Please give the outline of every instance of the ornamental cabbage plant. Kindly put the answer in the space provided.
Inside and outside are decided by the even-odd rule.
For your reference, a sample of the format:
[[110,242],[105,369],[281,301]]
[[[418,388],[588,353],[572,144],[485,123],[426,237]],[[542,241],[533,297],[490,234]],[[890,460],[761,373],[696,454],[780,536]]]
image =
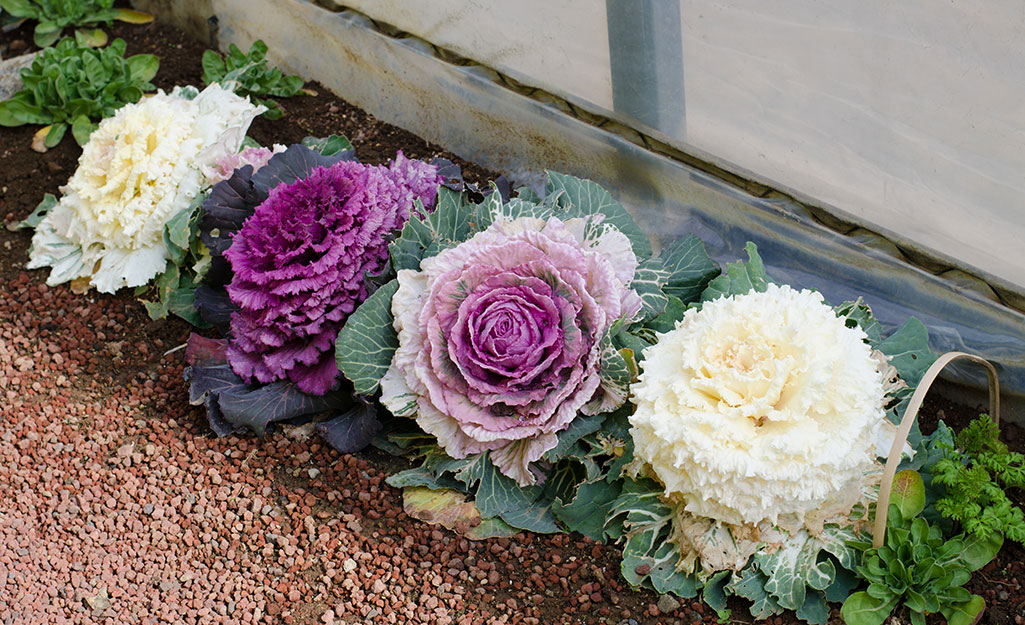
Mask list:
[[368,296],[365,274],[376,274],[387,265],[389,234],[403,226],[415,201],[426,207],[433,206],[440,180],[433,165],[407,160],[400,153],[391,167],[365,165],[347,160],[314,170],[308,177],[275,187],[236,233],[225,255],[234,276],[227,288],[231,301],[240,308],[231,317],[227,359],[236,373],[246,381],[267,383],[288,378],[304,392],[319,396],[334,388],[339,374],[333,358],[333,344],[344,319]]
[[498,180],[486,192],[463,182],[459,171],[450,163],[439,168],[446,178],[433,211],[415,210],[389,249],[396,278],[386,282],[353,312],[339,333],[335,348],[337,365],[360,395],[371,397],[381,391],[381,403],[400,418],[390,421],[379,444],[395,453],[412,453],[422,457],[421,465],[388,478],[390,485],[401,488],[455,489],[473,498],[482,523],[471,532],[474,538],[511,534],[516,528],[541,533],[577,530],[600,541],[608,506],[619,491],[612,469],[602,468],[611,455],[620,466],[628,461],[627,391],[637,372],[635,349],[669,311],[684,305],[678,296],[695,298],[720,271],[694,236],[664,246],[660,255],[653,257],[651,243],[624,207],[595,182],[551,171],[543,190],[516,189],[515,194]]
[[821,527],[823,516],[846,513],[857,500],[864,475],[876,466],[876,439],[884,420],[883,376],[861,329],[847,327],[818,293],[769,284],[764,292],[721,298],[687,312],[682,321],[645,352],[642,375],[633,389],[638,409],[630,419],[637,457],[649,466],[665,488],[666,497],[679,501],[688,513],[727,524],[752,527],[764,523],[794,531],[810,524]]
[[396,416],[414,416],[422,429],[435,436],[445,452],[456,459],[488,451],[495,467],[524,487],[536,481],[528,466],[557,444],[558,436],[580,412],[593,415],[618,403],[606,401],[600,373],[603,337],[616,319],[633,317],[641,308],[640,298],[629,287],[638,263],[628,238],[615,227],[602,227],[602,216],[570,219],[521,217],[510,221],[500,217],[487,228],[463,243],[421,261],[419,270],[404,269],[398,272],[398,286],[391,303],[399,346],[381,383],[383,404]]
[[47,284],[52,286],[77,279],[88,279],[90,285],[103,292],[144,285],[164,271],[170,254],[163,235],[167,221],[191,205],[207,184],[202,170],[227,154],[238,152],[251,121],[264,109],[214,84],[197,95],[195,90],[177,88],[170,94],[161,93],[120,109],[114,116],[101,122],[84,148],[76,171],[62,189],[63,196],[37,227],[30,252],[29,268],[51,267]]
[[[556,515],[568,525],[592,529],[594,536],[616,539],[623,543],[622,575],[631,584],[686,598],[699,594],[724,619],[729,595],[748,598],[750,615],[758,621],[790,609],[806,623],[825,625],[831,613],[827,603],[846,600],[856,584],[857,548],[870,521],[882,467],[877,458],[886,454],[909,396],[935,358],[928,346],[928,330],[914,318],[886,337],[870,309],[859,300],[829,308],[819,294],[772,284],[754,244],[747,244],[748,262],[731,263],[700,292],[644,324],[656,333],[642,353],[640,380],[631,386],[637,410],[628,417],[628,438],[621,457],[597,478],[579,485],[576,497]],[[602,531],[586,524],[592,510],[606,510]]]

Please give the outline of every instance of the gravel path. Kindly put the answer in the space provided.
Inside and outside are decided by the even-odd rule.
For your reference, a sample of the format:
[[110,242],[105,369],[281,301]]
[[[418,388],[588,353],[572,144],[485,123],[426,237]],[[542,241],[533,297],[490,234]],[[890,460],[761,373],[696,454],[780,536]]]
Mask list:
[[529,536],[473,542],[405,517],[399,492],[384,484],[383,457],[338,455],[301,427],[260,438],[212,438],[199,411],[188,406],[182,378],[182,352],[163,355],[187,335],[181,323],[149,322],[128,298],[72,294],[66,287],[46,288],[39,274],[17,273],[0,286],[0,548],[0,624],[119,623],[525,623],[714,622],[701,606],[661,604],[668,614],[661,616],[654,595],[628,591],[620,585],[614,550],[571,538]]

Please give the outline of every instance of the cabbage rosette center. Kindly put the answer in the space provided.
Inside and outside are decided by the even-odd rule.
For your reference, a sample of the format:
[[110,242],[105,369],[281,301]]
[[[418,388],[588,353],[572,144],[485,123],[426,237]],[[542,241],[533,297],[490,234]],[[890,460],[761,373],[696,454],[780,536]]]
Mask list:
[[382,381],[382,403],[397,415],[415,416],[420,427],[434,436],[449,455],[458,458],[490,450],[494,466],[523,486],[536,481],[528,466],[557,443],[557,433],[566,428],[579,411],[591,414],[606,406],[600,375],[601,339],[615,319],[636,314],[641,301],[627,286],[638,264],[625,235],[611,227],[601,229],[600,240],[584,243],[584,219],[558,220],[525,217],[510,221],[501,219],[463,243],[422,261],[420,271],[406,269],[398,272],[398,288],[391,302],[400,344]]
[[875,441],[885,419],[883,377],[860,328],[848,328],[819,294],[770,284],[765,292],[720,298],[688,312],[681,322],[645,352],[642,375],[633,388],[637,409],[630,419],[637,458],[646,463],[665,487],[665,495],[695,516],[734,525],[756,526],[767,523],[793,531],[805,526],[820,526],[823,507],[846,514],[857,500],[865,475],[876,467]]

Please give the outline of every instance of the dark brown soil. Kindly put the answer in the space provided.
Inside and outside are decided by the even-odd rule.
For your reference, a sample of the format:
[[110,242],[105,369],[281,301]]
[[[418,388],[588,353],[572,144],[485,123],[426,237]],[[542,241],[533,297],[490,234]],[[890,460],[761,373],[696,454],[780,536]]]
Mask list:
[[39,49],[33,44],[33,36],[34,24],[27,20],[9,32],[0,31],[0,60],[34,52]]
[[[538,597],[531,622],[631,623],[712,623],[717,621],[708,608],[690,600],[671,614],[660,616],[654,605],[658,599],[652,592],[627,590],[618,575],[618,551],[575,536],[519,536],[516,543],[543,554],[539,561],[556,561],[584,562],[589,575],[574,575],[565,593],[555,583],[556,594],[541,596],[548,582],[539,581],[551,570],[534,569],[506,573],[498,591],[490,590],[466,613],[473,622],[483,622],[486,605],[520,597]],[[442,155],[461,165],[468,180],[479,183],[494,177],[493,173],[458,158],[404,130],[385,124],[337,97],[315,82],[306,87],[316,94],[281,101],[288,115],[280,121],[256,120],[249,134],[262,144],[293,143],[309,135],[342,134],[350,138],[363,162],[379,163],[391,159],[400,148],[408,157],[425,158]],[[32,151],[29,146],[36,127],[0,128],[0,216],[7,225],[26,217],[47,192],[55,194],[74,170],[80,149],[69,136],[45,156]],[[173,28],[159,24],[140,26],[116,24],[109,31],[112,37],[123,37],[128,43],[128,54],[153,53],[161,57],[161,67],[154,82],[166,91],[177,85],[200,85],[200,57],[206,47]],[[986,598],[988,606],[983,625],[1021,625],[1025,599],[1020,581],[1025,580],[1025,552],[1019,544],[1007,544],[996,560],[974,577],[969,587]],[[177,318],[153,323],[127,290],[115,296],[86,295],[104,303],[122,327],[134,329],[129,341],[169,347],[184,343],[190,328]],[[100,331],[80,342],[68,357],[95,380],[106,380],[114,387],[130,384],[135,372],[124,360],[109,357],[124,336],[108,337]],[[24,272],[30,233],[0,229],[0,283],[44,282],[45,272]],[[934,396],[927,400],[921,419],[923,431],[934,429],[937,417],[958,429],[979,413],[978,408],[956,405]],[[167,412],[183,413],[179,420],[197,440],[210,435],[200,410],[176,408]],[[313,604],[296,612],[296,623],[317,623],[327,606]],[[1013,450],[1025,451],[1025,432],[1013,425],[1004,425],[1004,434]],[[285,474],[276,481],[281,488],[296,489],[296,479],[310,492],[310,480]],[[730,603],[735,623],[750,622],[743,602],[735,600]],[[509,539],[481,544],[480,549],[497,553],[510,547]],[[382,536],[402,542],[402,528],[380,526]],[[362,457],[383,471],[387,461],[370,452]],[[790,613],[766,622],[780,625],[800,622]],[[44,334],[50,326],[42,317],[27,325]],[[290,459],[263,459],[268,472],[274,464],[291,465]],[[830,623],[840,623],[838,610],[834,610]],[[395,491],[383,486],[389,499],[395,499]],[[589,595],[597,597],[594,602],[578,600]],[[1023,503],[1021,492],[1013,494],[1019,504]],[[26,37],[20,30],[14,37]]]

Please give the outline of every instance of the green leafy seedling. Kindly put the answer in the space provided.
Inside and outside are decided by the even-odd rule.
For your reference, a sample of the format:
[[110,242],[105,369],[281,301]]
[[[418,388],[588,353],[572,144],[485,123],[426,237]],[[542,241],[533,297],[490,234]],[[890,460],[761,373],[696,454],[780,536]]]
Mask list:
[[263,105],[268,109],[263,115],[270,119],[279,119],[285,114],[277,102],[267,97],[293,97],[301,92],[304,82],[301,77],[293,75],[284,75],[282,71],[276,67],[270,67],[265,57],[268,49],[263,40],[258,40],[252,44],[248,54],[244,53],[234,44],[229,45],[229,53],[223,57],[213,50],[207,50],[202,57],[203,79],[205,84],[219,83],[241,96],[249,96],[254,103]]
[[1006,445],[999,440],[999,429],[989,416],[984,414],[955,436],[955,447],[946,449],[945,457],[933,466],[933,482],[944,486],[947,494],[936,502],[936,508],[943,516],[957,521],[964,530],[981,538],[986,538],[995,534],[1025,544],[1025,513],[1007,497],[1006,488],[1025,488],[1025,455],[1009,451]]
[[146,91],[156,89],[150,81],[158,71],[159,61],[154,55],[136,55],[125,59],[126,43],[120,39],[101,49],[92,49],[80,34],[74,39],[64,39],[56,46],[42,51],[29,67],[20,70],[24,87],[9,99],[0,103],[0,126],[19,126],[25,124],[39,124],[49,127],[45,135],[45,145],[48,149],[57,145],[69,129],[79,145],[84,145],[99,121],[113,115],[122,105],[138,102]]
[[[109,26],[113,19],[135,24],[143,24],[153,21],[152,15],[128,9],[113,8],[114,0],[0,0],[0,5],[7,14],[19,19],[31,19],[38,22],[34,31],[34,43],[41,48],[51,46],[60,39],[65,28],[76,26],[88,26],[102,23]],[[84,35],[93,42],[103,41],[97,45],[105,45],[106,37],[101,30],[99,36],[94,29]]]
[[925,508],[925,490],[922,478],[914,470],[905,470],[896,475],[889,504],[886,536],[883,546],[875,549],[861,543],[853,546],[864,550],[861,566],[857,567],[858,574],[869,583],[867,590],[851,594],[842,606],[841,613],[846,625],[881,625],[894,609],[902,604],[909,609],[912,625],[925,625],[930,615],[941,614],[949,625],[970,625],[985,607],[984,600],[962,587],[970,579],[972,571],[979,569],[996,556],[1003,541],[987,541],[963,534],[947,539],[939,528],[931,525],[919,515]]

